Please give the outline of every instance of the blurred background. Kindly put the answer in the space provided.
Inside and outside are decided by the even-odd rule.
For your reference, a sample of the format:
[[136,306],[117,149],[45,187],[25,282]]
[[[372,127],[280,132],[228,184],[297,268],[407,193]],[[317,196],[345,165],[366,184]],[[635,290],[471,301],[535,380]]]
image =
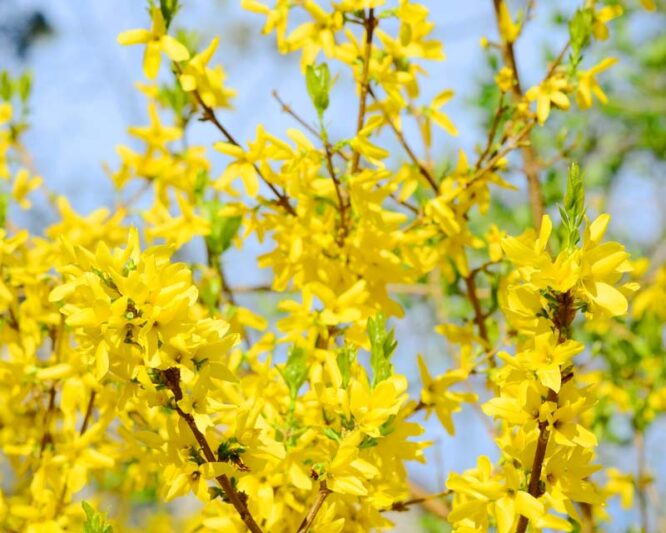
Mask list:
[[[88,212],[102,205],[112,207],[119,199],[105,168],[117,169],[116,144],[133,144],[126,132],[127,126],[147,123],[145,99],[133,84],[142,81],[142,47],[120,47],[115,38],[122,30],[149,25],[144,0],[0,0],[0,67],[16,75],[28,69],[33,73],[33,88],[25,142],[51,191],[67,196],[76,211]],[[577,160],[584,170],[591,215],[603,208],[612,214],[611,236],[623,242],[634,255],[666,260],[666,183],[664,179],[666,147],[666,20],[663,9],[654,14],[643,11],[636,0],[636,10],[613,22],[610,40],[593,45],[590,57],[584,58],[583,69],[593,66],[600,57],[619,56],[619,64],[601,77],[610,101],[606,106],[560,116],[536,133],[535,142],[547,169],[542,175],[545,195],[552,201],[561,198],[568,162]],[[253,137],[258,122],[278,136],[294,124],[271,96],[272,89],[307,118],[314,119],[298,64],[299,55],[281,56],[276,52],[273,37],[260,35],[262,18],[240,9],[238,0],[186,0],[174,26],[197,30],[203,45],[216,35],[222,38],[216,57],[228,74],[227,84],[237,91],[233,109],[218,113],[222,120],[241,142]],[[432,36],[444,42],[446,61],[428,64],[429,75],[421,84],[425,100],[446,88],[454,88],[456,96],[445,108],[461,134],[455,139],[439,131],[433,142],[435,160],[443,167],[455,164],[460,147],[470,153],[482,142],[493,99],[495,62],[479,40],[496,35],[492,1],[423,0],[436,27]],[[432,445],[427,452],[428,466],[415,465],[412,476],[427,491],[441,491],[448,472],[473,467],[479,454],[498,455],[481,414],[470,407],[455,418],[457,437],[448,438],[434,418],[425,422]],[[395,323],[399,345],[394,364],[413,382],[415,396],[420,388],[415,354],[423,353],[435,374],[451,365],[445,343],[432,329],[444,320],[448,311],[414,300],[402,302],[411,307],[408,319]],[[540,2],[515,51],[523,83],[527,88],[542,78],[546,63],[568,38],[565,21],[580,3],[564,0]],[[652,525],[666,516],[666,455],[660,450],[666,436],[666,425],[663,420],[651,427],[646,437],[647,463],[658,479],[654,493]],[[233,250],[227,256],[226,268],[231,286],[250,287],[270,283],[270,273],[256,268],[255,256],[263,251],[262,245],[251,240],[242,251]],[[330,134],[334,139],[351,135],[356,106],[350,78],[342,74],[332,95]],[[636,468],[635,450],[622,440],[623,427],[618,427],[619,441],[599,447],[600,462],[633,472]],[[529,220],[522,178],[517,171],[514,182],[522,188],[501,198],[515,214],[510,231],[520,231]],[[43,197],[29,216],[18,212],[11,216],[36,233],[55,218]],[[614,518],[604,531],[625,532],[638,522],[637,511],[623,511],[614,500],[609,511]],[[274,296],[242,294],[240,303],[264,314],[276,313]],[[441,531],[433,524],[412,514],[397,516],[400,531]],[[217,139],[215,130],[205,123],[194,123],[189,142],[209,146]],[[204,251],[192,246],[183,252],[196,260]],[[217,173],[223,168],[215,152],[208,151]],[[525,1],[510,3],[515,13]]]

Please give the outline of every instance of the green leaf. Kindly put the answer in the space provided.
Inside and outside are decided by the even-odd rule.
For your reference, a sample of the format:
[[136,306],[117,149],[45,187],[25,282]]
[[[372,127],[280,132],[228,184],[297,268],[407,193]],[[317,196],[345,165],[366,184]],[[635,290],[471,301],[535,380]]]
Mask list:
[[575,246],[580,241],[580,227],[584,219],[585,213],[585,192],[582,177],[579,166],[574,162],[570,166],[566,192],[564,200],[564,205],[559,207],[562,224],[563,248],[569,248]]
[[351,375],[351,367],[352,363],[356,358],[356,350],[347,344],[338,351],[337,360],[337,364],[342,376],[342,389],[347,389]]
[[0,228],[4,228],[5,226],[7,215],[9,203],[9,198],[10,198],[8,193],[0,193]]
[[341,436],[332,428],[330,427],[325,427],[322,431],[325,436],[331,440],[340,443],[342,440]]
[[83,524],[84,528],[84,533],[112,533],[113,529],[111,525],[107,524],[104,516],[96,512],[92,506],[85,501],[81,501],[82,507],[86,515],[86,522]]
[[225,462],[230,462],[237,463],[240,459],[241,456],[247,449],[239,443],[235,437],[233,437],[228,440],[221,442],[218,448],[217,453],[218,461]]
[[298,391],[305,382],[307,375],[306,354],[302,348],[294,346],[290,350],[286,364],[280,371],[284,380],[288,387],[291,401],[294,403],[298,395]]
[[317,66],[308,65],[306,72],[306,86],[308,93],[315,108],[321,117],[329,105],[329,94],[331,85],[329,68],[325,62]]
[[577,10],[569,23],[571,58],[572,69],[576,69],[582,58],[582,50],[589,44],[594,20],[594,10],[591,8],[582,8]]
[[203,203],[204,212],[211,225],[210,233],[206,238],[207,244],[212,253],[218,256],[227,250],[231,245],[240,227],[243,218],[239,216],[228,217],[220,216],[219,212],[222,206],[221,202],[216,200]]
[[392,365],[390,361],[393,354],[397,346],[397,342],[394,338],[394,329],[387,332],[386,328],[385,317],[381,312],[374,317],[369,318],[367,327],[369,339],[371,344],[371,357],[370,361],[373,374],[373,378],[372,385],[375,386],[380,382],[388,378],[392,373]]
[[180,8],[179,0],[160,0],[160,9],[167,29],[169,28],[173,19],[177,13]]
[[16,82],[16,85],[20,99],[25,104],[28,100],[30,96],[32,87],[32,75],[30,71],[26,71]]
[[9,74],[6,70],[0,71],[0,97],[5,101],[11,100],[13,89],[11,80]]

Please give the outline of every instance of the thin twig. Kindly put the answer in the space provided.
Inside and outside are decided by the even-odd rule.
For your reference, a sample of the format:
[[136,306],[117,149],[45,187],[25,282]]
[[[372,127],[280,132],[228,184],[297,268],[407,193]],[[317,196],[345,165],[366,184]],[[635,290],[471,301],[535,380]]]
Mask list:
[[[175,409],[179,416],[186,422],[199,445],[207,462],[211,463],[218,462],[210,446],[202,432],[198,428],[192,414],[186,413],[179,407],[177,402],[183,398],[183,394],[180,385],[180,373],[179,369],[174,367],[168,369],[163,372],[167,387],[172,391],[175,401]],[[246,497],[237,491],[226,474],[221,474],[215,478],[222,488],[226,496],[234,507],[249,530],[253,533],[262,533],[262,530],[251,515],[246,503]]]
[[395,134],[396,138],[407,154],[413,163],[435,192],[438,192],[438,187],[434,178],[427,168],[422,164],[406,140],[404,135],[397,126],[391,117],[388,111],[383,104],[377,97],[372,89],[369,86],[368,92],[378,105],[385,120]]
[[322,143],[324,147],[326,167],[329,174],[333,182],[339,206],[340,220],[340,230],[336,239],[339,246],[341,247],[349,231],[348,224],[349,223],[348,216],[349,201],[344,199],[341,183],[335,172],[333,161],[333,154],[337,153],[345,159],[347,158],[341,151],[334,151],[328,139],[323,123],[322,122],[319,131],[309,124],[299,115],[281,98],[276,90],[272,90],[272,95],[281,106],[283,111],[291,116],[308,131],[319,139]]
[[507,108],[504,105],[504,93],[501,93],[497,108],[494,115],[488,134],[485,147],[478,158],[475,168],[477,171],[485,159],[491,152],[495,136],[503,115]]
[[[359,109],[357,119],[356,133],[359,134],[363,127],[365,120],[365,116],[367,104],[367,97],[369,90],[369,75],[372,47],[372,41],[375,27],[377,22],[374,13],[374,8],[370,8],[368,15],[363,21],[365,29],[365,46],[362,75],[360,82]],[[353,154],[351,171],[353,175],[358,172],[360,160],[360,152],[356,149]]]
[[[528,484],[528,493],[535,498],[539,498],[543,493],[541,485],[541,475],[547,448],[551,432],[549,421],[538,421],[539,433]],[[563,344],[567,339],[567,333],[571,323],[575,317],[574,299],[570,292],[565,292],[558,297],[558,311],[552,323],[558,333],[558,344]],[[530,519],[521,514],[515,533],[525,533]],[[558,404],[559,394],[549,388],[547,396],[545,401]],[[561,376],[561,384],[565,383],[574,377],[571,371]]]
[[390,507],[382,510],[382,512],[392,511],[403,512],[408,511],[410,506],[415,505],[419,505],[434,499],[442,498],[450,494],[451,491],[447,490],[434,494],[430,494],[409,498],[411,499],[396,501]]
[[313,135],[319,138],[320,137],[319,133],[315,127],[310,124],[303,118],[294,111],[280,96],[277,90],[273,90],[272,93],[273,98],[280,104],[282,111],[290,115],[291,116],[308,131]]
[[300,525],[296,533],[306,533],[313,523],[324,502],[332,491],[327,486],[326,481],[321,481],[319,490],[316,498]]
[[[476,277],[477,271],[471,271],[468,275],[463,278],[466,286],[466,293],[469,300],[472,305],[474,313],[474,321],[477,327],[479,335],[483,342],[484,351],[487,353],[491,353],[491,346],[488,332],[483,311],[482,312],[480,301],[477,294]],[[495,366],[494,356],[488,359],[488,362],[491,367]]]
[[[534,224],[539,229],[545,208],[542,190],[538,172],[539,170],[536,154],[531,144],[527,144],[522,148],[523,162],[523,171],[526,177],[528,184],[528,195]],[[511,69],[515,82],[512,86],[512,92],[515,103],[523,100],[524,96],[514,50],[513,43],[506,41],[502,36],[501,30],[499,35],[502,39],[502,53],[505,65]],[[500,7],[503,0],[493,0],[496,22],[498,29],[500,28]]]
[[[202,120],[211,122],[222,134],[229,143],[242,148],[240,144],[221,123],[218,119],[213,109],[204,102],[197,89],[192,92],[195,99],[202,109]],[[278,204],[282,206],[290,215],[295,216],[296,212],[289,200],[289,198],[285,193],[281,193],[263,174],[257,165],[253,164],[254,170],[261,179],[271,190],[276,197]],[[182,71],[180,67],[177,63],[173,63],[176,72],[180,74]]]
[[79,433],[81,435],[83,435],[87,429],[88,426],[91,419],[96,395],[96,391],[92,389],[90,396],[87,406],[83,421]]
[[637,456],[637,489],[639,506],[641,529],[642,533],[647,533],[649,530],[649,523],[647,501],[647,497],[645,489],[645,480],[647,477],[645,438],[643,431],[637,430],[634,439]]

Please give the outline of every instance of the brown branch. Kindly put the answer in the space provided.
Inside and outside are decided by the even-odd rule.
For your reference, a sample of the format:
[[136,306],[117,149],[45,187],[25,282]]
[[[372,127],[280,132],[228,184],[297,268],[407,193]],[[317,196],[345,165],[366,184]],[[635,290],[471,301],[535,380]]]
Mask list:
[[50,427],[52,414],[55,409],[55,395],[56,397],[55,385],[52,385],[49,390],[49,401],[48,405],[47,410],[44,416],[44,432],[40,444],[40,458],[42,455],[46,448],[47,444],[53,443],[53,438],[50,432]]
[[[192,414],[186,413],[179,407],[177,402],[183,398],[183,394],[180,385],[180,369],[173,367],[162,372],[166,382],[167,387],[172,391],[175,401],[175,409],[179,416],[186,422],[199,445],[207,462],[211,463],[218,462],[210,446],[202,432],[198,428]],[[222,488],[225,495],[236,510],[249,531],[253,533],[262,533],[262,530],[252,516],[246,504],[246,499],[245,495],[237,491],[226,474],[222,474],[216,477],[216,479]]]
[[[529,144],[522,147],[523,165],[523,171],[526,177],[528,185],[528,195],[534,224],[538,231],[545,209],[543,196],[539,174],[539,168],[536,154],[533,147]],[[513,44],[505,40],[499,32],[502,39],[502,53],[505,65],[511,69],[514,77],[515,82],[512,86],[512,94],[515,102],[519,102],[523,100],[524,96],[514,50]],[[499,31],[500,23],[500,7],[503,0],[493,0],[496,22]]]
[[419,214],[419,208],[403,200],[401,200],[393,193],[391,193],[390,196],[394,201],[410,210],[411,212],[415,214]]
[[[447,490],[434,494],[423,494],[424,490],[419,487],[415,487],[420,489],[417,496],[414,485],[412,487],[413,498],[405,500],[400,500],[392,503],[392,505],[388,508],[380,510],[383,512],[393,511],[402,512],[409,511],[409,507],[413,505],[421,505],[436,499],[442,498],[450,494],[451,491]],[[442,509],[436,514],[442,518],[445,518],[448,513],[448,508]]]
[[[541,474],[551,432],[548,420],[538,422],[539,433],[528,484],[528,493],[538,499],[543,493],[541,489]],[[558,333],[558,344],[563,344],[567,339],[568,330],[576,314],[573,297],[569,291],[558,296],[558,309],[552,320],[554,326]],[[521,514],[515,533],[525,533],[530,519]],[[549,388],[546,401],[558,404],[559,394]],[[565,383],[573,378],[573,371],[561,375],[561,384]]]
[[[211,122],[222,134],[229,143],[242,148],[240,144],[220,122],[217,117],[213,109],[204,102],[197,89],[192,92],[197,102],[203,109],[201,120]],[[296,216],[296,212],[291,204],[287,195],[279,191],[263,174],[257,165],[253,164],[254,170],[261,179],[271,190],[277,199],[277,203],[283,207],[289,215]],[[182,71],[180,66],[174,62],[174,69],[179,75]]]
[[333,182],[339,206],[340,218],[340,225],[341,229],[337,237],[338,245],[342,246],[345,238],[348,233],[348,212],[349,202],[344,200],[340,181],[336,175],[332,159],[334,153],[337,153],[346,160],[346,156],[340,151],[334,151],[327,137],[323,124],[319,132],[301,117],[280,97],[276,90],[273,90],[272,95],[281,106],[283,111],[287,113],[291,116],[308,131],[319,139],[324,146],[326,166],[329,174]]
[[96,395],[96,391],[92,389],[90,396],[87,406],[83,421],[79,433],[81,435],[83,435],[87,429],[88,426],[91,419]]
[[426,180],[434,191],[437,193],[439,189],[434,178],[427,168],[423,165],[407,142],[403,134],[392,119],[388,111],[383,104],[377,97],[371,87],[368,87],[368,92],[378,105],[385,120],[395,134],[398,141],[421,174]]
[[[370,8],[367,18],[364,16],[363,22],[365,29],[365,46],[362,75],[360,82],[360,86],[359,107],[357,119],[356,134],[358,135],[362,129],[364,124],[367,104],[367,97],[369,90],[369,74],[374,30],[377,24],[374,13],[374,8]],[[356,149],[353,154],[351,172],[353,174],[357,173],[359,169],[360,157],[360,152]]]
[[[477,327],[479,333],[479,337],[482,339],[486,353],[490,353],[491,349],[489,337],[484,315],[477,292],[476,279],[476,273],[479,271],[471,271],[468,275],[463,278],[466,286],[466,293],[469,300],[472,305],[474,313],[474,321]],[[491,367],[495,365],[494,358],[489,358],[488,362]]]
[[310,124],[293,110],[280,96],[276,90],[273,90],[272,93],[273,98],[280,104],[282,111],[290,115],[309,132],[316,137],[320,138],[319,132],[317,131],[315,127]]
[[490,155],[494,139],[502,117],[507,108],[504,105],[504,93],[501,93],[498,105],[489,129],[485,147],[479,157],[475,166],[475,170],[478,170],[485,159]]
[[325,481],[321,481],[317,497],[298,528],[297,533],[306,533],[313,523],[321,507],[326,499],[332,491],[327,486]]

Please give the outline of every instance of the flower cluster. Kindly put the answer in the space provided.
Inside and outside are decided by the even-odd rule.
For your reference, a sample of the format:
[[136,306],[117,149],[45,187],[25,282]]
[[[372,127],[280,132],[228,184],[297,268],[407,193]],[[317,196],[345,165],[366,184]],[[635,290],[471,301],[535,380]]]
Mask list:
[[[118,43],[141,49],[146,82],[136,85],[147,101],[148,124],[127,128],[131,143],[117,147],[119,162],[108,170],[119,197],[117,205],[84,215],[45,187],[24,146],[31,78],[0,75],[0,222],[0,413],[0,464],[9,474],[0,494],[0,529],[13,532],[110,531],[105,517],[96,511],[114,501],[113,528],[187,531],[360,532],[392,528],[391,512],[422,505],[460,531],[524,532],[527,526],[566,530],[603,519],[603,503],[618,494],[626,505],[651,482],[646,470],[636,477],[609,468],[604,488],[596,475],[595,446],[609,426],[603,414],[610,404],[629,414],[640,437],[654,417],[666,410],[666,376],[661,368],[665,274],[631,262],[621,244],[603,241],[610,217],[586,218],[581,175],[573,168],[557,232],[547,214],[532,136],[574,97],[582,110],[608,101],[597,77],[617,61],[609,57],[582,71],[583,54],[594,40],[604,40],[623,7],[591,1],[571,15],[569,42],[546,68],[540,82],[523,91],[513,48],[531,16],[512,15],[505,0],[494,1],[498,42],[483,41],[495,70],[487,133],[476,150],[460,150],[446,166],[432,156],[436,142],[459,135],[447,112],[455,93],[446,86],[422,90],[429,62],[445,60],[426,6],[410,0],[275,1],[241,0],[242,7],[261,17],[281,54],[298,53],[309,101],[295,109],[275,92],[279,106],[297,124],[283,135],[258,124],[251,140],[237,139],[222,120],[235,94],[219,61],[217,36],[202,46],[191,32],[173,30],[181,2],[150,0],[148,28],[121,32]],[[489,425],[502,457],[495,464],[483,455],[472,470],[450,473],[444,490],[425,491],[409,479],[409,463],[425,462],[430,415],[452,437],[456,432],[456,413],[473,409]],[[421,309],[424,298],[451,357],[445,366],[437,365],[442,346],[421,355],[399,354],[394,322]],[[526,224],[497,198],[519,196],[512,169],[517,155],[523,160],[534,227],[516,238],[505,235],[511,223]],[[229,282],[227,268],[232,248],[270,274],[267,285],[239,288]],[[48,202],[57,220],[36,235],[18,227],[23,211],[36,212]],[[343,96],[339,76],[355,86],[355,106],[349,123],[328,108]],[[192,143],[191,128],[197,120],[217,136],[209,145]],[[419,372],[421,383],[412,383],[393,367],[396,356]],[[603,369],[585,373],[575,358],[603,356]],[[182,517],[169,502],[188,497],[194,512]],[[261,242],[261,256],[251,258],[249,240]],[[620,322],[637,290],[629,321]],[[425,155],[419,157],[412,130]]]

